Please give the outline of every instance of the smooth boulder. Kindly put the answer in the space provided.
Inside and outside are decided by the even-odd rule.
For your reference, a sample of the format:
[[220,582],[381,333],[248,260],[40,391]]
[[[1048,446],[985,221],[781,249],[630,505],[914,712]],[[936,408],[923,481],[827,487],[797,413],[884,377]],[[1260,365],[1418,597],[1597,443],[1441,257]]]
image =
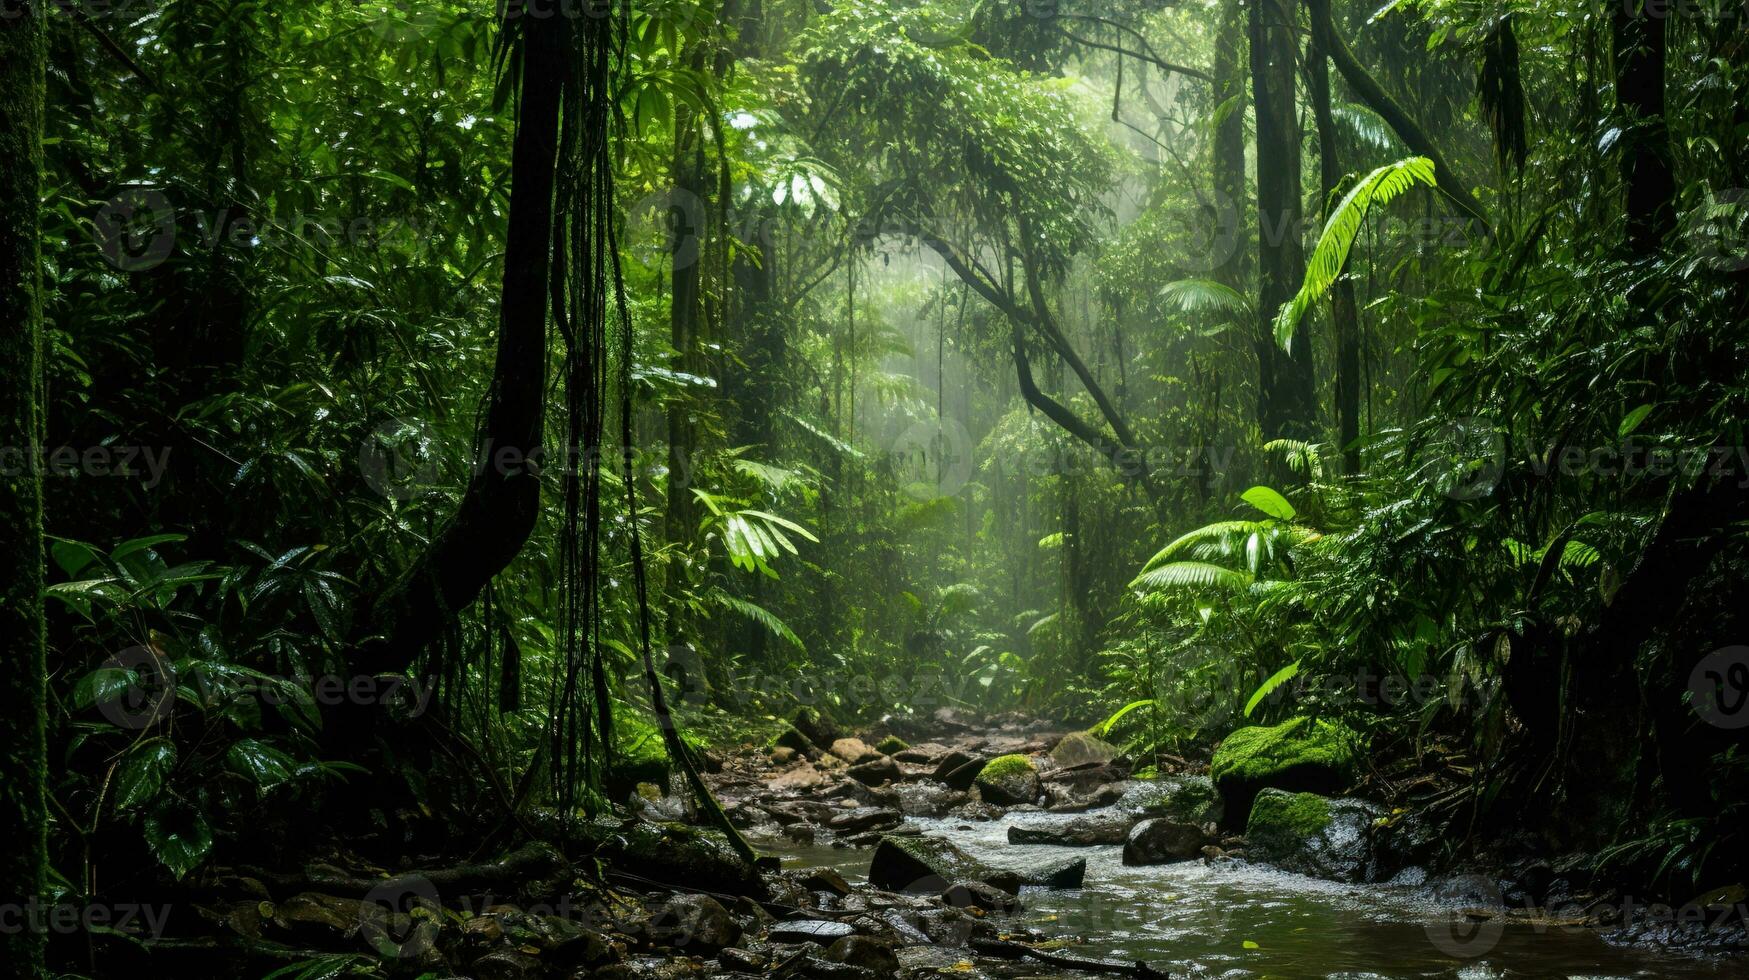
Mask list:
[[1125,865],[1153,865],[1179,862],[1201,857],[1203,848],[1211,842],[1199,826],[1167,818],[1155,818],[1142,821],[1131,830],[1124,844],[1122,859]]
[[1017,845],[1044,845],[1074,847],[1085,847],[1122,844],[1126,841],[1132,828],[1137,821],[1135,817],[1119,813],[1098,813],[1046,824],[1010,826],[1007,834],[1009,843]]
[[869,881],[874,887],[887,891],[916,894],[936,894],[957,883],[980,880],[1013,895],[1022,887],[1078,888],[1085,876],[1086,859],[1063,861],[1050,859],[1022,861],[1019,868],[997,868],[978,860],[948,841],[931,837],[888,837],[879,842],[871,858]]
[[1073,732],[1063,737],[1049,753],[1051,759],[1058,768],[1075,768],[1085,766],[1103,766],[1119,758],[1122,753],[1118,748],[1086,732]]

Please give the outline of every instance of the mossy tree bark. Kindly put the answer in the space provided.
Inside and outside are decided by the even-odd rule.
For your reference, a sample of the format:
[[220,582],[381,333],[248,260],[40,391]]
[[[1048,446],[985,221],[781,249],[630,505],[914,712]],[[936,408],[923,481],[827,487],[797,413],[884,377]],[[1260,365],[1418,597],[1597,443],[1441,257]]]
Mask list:
[[[0,451],[8,457],[0,461],[0,612],[0,649],[4,649],[8,676],[0,688],[0,837],[5,843],[0,861],[0,903],[23,909],[44,892],[46,869],[46,653],[41,597],[44,579],[42,472],[37,457],[42,436],[41,393],[41,351],[42,335],[40,217],[45,46],[41,3],[0,7],[0,372]],[[0,978],[37,978],[44,975],[42,932],[28,928],[0,931]]]

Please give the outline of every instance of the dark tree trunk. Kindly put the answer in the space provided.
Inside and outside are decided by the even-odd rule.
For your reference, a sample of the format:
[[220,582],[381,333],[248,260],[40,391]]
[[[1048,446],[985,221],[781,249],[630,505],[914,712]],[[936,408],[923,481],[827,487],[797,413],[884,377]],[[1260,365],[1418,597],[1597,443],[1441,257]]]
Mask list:
[[1644,0],[1623,0],[1615,5],[1613,29],[1617,106],[1624,132],[1621,149],[1621,168],[1628,224],[1628,245],[1639,255],[1655,254],[1673,227],[1675,189],[1668,132],[1665,120],[1665,88],[1668,10],[1653,14]]
[[538,518],[540,488],[538,456],[542,443],[546,389],[548,292],[556,162],[569,21],[554,17],[527,17],[522,25],[524,54],[516,137],[512,153],[512,186],[496,360],[481,442],[483,454],[457,511],[425,551],[376,601],[356,628],[357,669],[367,672],[403,671],[521,550]]
[[[44,576],[42,471],[37,456],[42,439],[42,328],[40,222],[45,46],[41,11],[27,6],[0,16],[0,372],[0,451],[14,455],[0,465],[0,632],[0,647],[5,653],[7,676],[0,688],[0,839],[5,842],[0,863],[0,902],[17,912],[46,892],[46,662],[42,594]],[[0,979],[44,977],[41,929],[0,929]]]
[[[707,215],[703,144],[697,114],[682,102],[675,110],[675,188],[668,215],[673,234],[671,254],[672,294],[670,313],[670,343],[676,353],[675,370],[694,376],[704,373],[698,349],[703,310],[703,265],[704,225]],[[693,531],[694,515],[691,478],[697,441],[692,393],[668,401],[669,471],[667,509],[667,537],[672,543],[689,540]],[[695,72],[704,69],[704,41],[694,41],[689,68]]]
[[1250,58],[1256,121],[1260,288],[1254,343],[1259,362],[1258,419],[1264,439],[1311,437],[1316,419],[1315,390],[1310,336],[1304,332],[1295,338],[1291,353],[1282,351],[1272,336],[1275,313],[1297,293],[1304,273],[1304,249],[1301,241],[1302,205],[1300,133],[1295,105],[1297,48],[1297,8],[1284,5],[1284,0],[1255,0],[1250,9]]
[[1215,78],[1215,101],[1224,114],[1215,130],[1211,172],[1216,198],[1211,241],[1225,253],[1212,256],[1217,263],[1213,271],[1216,280],[1242,293],[1247,290],[1251,255],[1240,231],[1247,228],[1248,198],[1246,160],[1247,56],[1245,8],[1238,0],[1232,0],[1222,5],[1222,18],[1217,36],[1213,71]]
[[[1361,327],[1353,282],[1344,273],[1330,291],[1332,320],[1336,349],[1335,381],[1338,423],[1338,442],[1343,454],[1345,473],[1356,474],[1360,468],[1360,367]],[[1327,221],[1338,200],[1337,189],[1343,176],[1338,147],[1338,138],[1331,106],[1331,89],[1326,50],[1315,34],[1307,67],[1319,139],[1321,188],[1323,197],[1322,215]]]

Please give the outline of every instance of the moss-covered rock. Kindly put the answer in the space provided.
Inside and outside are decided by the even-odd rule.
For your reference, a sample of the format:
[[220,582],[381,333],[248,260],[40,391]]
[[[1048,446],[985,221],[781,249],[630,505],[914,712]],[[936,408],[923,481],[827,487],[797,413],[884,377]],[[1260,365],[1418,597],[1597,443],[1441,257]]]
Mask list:
[[1031,759],[1025,755],[1013,754],[994,758],[982,768],[974,781],[984,801],[1001,805],[1014,805],[1037,802],[1042,790],[1038,773]]
[[1375,867],[1373,829],[1384,810],[1376,805],[1353,799],[1330,799],[1311,793],[1291,793],[1277,789],[1265,789],[1256,797],[1248,818],[1246,852],[1250,859],[1272,864],[1290,871],[1333,880],[1353,882],[1372,880]]
[[724,834],[675,824],[653,824],[635,820],[622,825],[594,824],[590,830],[599,843],[597,854],[616,867],[628,870],[647,879],[671,886],[759,898],[769,897],[758,870],[740,859]]
[[[603,773],[603,784],[611,799],[622,801],[641,783],[650,783],[665,789],[669,784],[671,766],[661,731],[652,723],[638,717],[616,717],[616,745],[613,761]],[[683,743],[691,753],[695,764],[700,764],[702,755],[707,746],[703,739],[683,735]]]
[[887,755],[895,755],[910,748],[909,744],[895,735],[888,735],[874,747],[880,752]]
[[1187,823],[1198,824],[1222,821],[1224,804],[1211,779],[1204,776],[1175,776],[1163,779],[1129,783],[1117,804],[1120,809],[1144,818],[1167,818]]
[[1052,760],[1059,768],[1070,768],[1103,765],[1111,762],[1123,755],[1118,748],[1087,732],[1073,732],[1064,736],[1049,753]]
[[791,725],[820,751],[829,751],[833,742],[842,737],[843,733],[841,728],[831,716],[811,707],[802,707],[792,716]]
[[1331,795],[1346,787],[1353,780],[1361,742],[1355,732],[1336,722],[1299,717],[1270,728],[1258,726],[1239,729],[1227,737],[1215,751],[1210,770],[1211,779],[1225,801],[1225,817],[1237,827],[1247,820],[1253,800],[1266,788]]

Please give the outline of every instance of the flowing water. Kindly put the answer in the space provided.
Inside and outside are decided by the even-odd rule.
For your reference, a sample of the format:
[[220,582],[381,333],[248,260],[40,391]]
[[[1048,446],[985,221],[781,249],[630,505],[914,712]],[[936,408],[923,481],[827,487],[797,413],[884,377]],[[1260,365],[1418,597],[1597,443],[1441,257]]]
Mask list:
[[[1151,867],[1124,867],[1119,847],[1071,848],[1008,845],[1005,834],[1010,823],[1040,824],[1055,818],[1029,813],[974,825],[955,820],[919,819],[908,821],[930,835],[947,838],[991,865],[1002,866],[1004,854],[1087,858],[1084,888],[1072,891],[1025,890],[1024,909],[1013,925],[1067,941],[1061,950],[1071,955],[1146,962],[1177,977],[1237,978],[1457,978],[1461,980],[1646,977],[1708,980],[1749,977],[1749,961],[1686,956],[1607,943],[1593,932],[1576,927],[1467,922],[1453,906],[1437,904],[1427,889],[1408,886],[1352,886],[1317,880],[1238,862],[1193,862]],[[787,866],[830,866],[854,881],[866,877],[870,851],[788,845],[771,848],[785,854]]]

